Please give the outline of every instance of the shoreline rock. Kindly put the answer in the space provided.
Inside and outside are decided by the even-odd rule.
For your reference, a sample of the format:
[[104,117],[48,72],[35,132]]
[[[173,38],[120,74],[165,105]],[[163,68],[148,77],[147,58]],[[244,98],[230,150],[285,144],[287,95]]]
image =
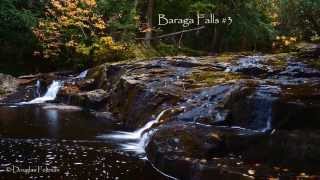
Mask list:
[[[320,129],[320,71],[305,62],[305,57],[301,57],[296,53],[246,56],[242,55],[204,57],[197,58],[191,57],[175,57],[157,58],[145,61],[104,64],[88,70],[88,76],[83,80],[67,82],[58,95],[58,101],[81,106],[100,112],[96,118],[115,123],[128,131],[137,129],[156,118],[161,111],[168,109],[180,109],[174,113],[168,115],[152,128],[156,131],[147,147],[147,156],[156,167],[170,174],[183,179],[209,179],[213,177],[244,179],[251,177],[283,177],[298,176],[303,167],[309,167],[310,174],[315,174],[320,170],[315,164],[320,163],[319,155]],[[294,168],[291,164],[298,165]]]
[[3,99],[9,95],[17,91],[18,86],[18,82],[16,78],[10,75],[2,74],[0,72],[0,99]]

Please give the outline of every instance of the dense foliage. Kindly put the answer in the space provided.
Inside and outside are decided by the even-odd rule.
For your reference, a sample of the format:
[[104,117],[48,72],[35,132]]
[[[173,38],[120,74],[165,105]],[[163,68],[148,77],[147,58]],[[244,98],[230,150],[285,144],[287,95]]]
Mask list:
[[[36,39],[32,31],[32,27],[34,27],[37,23],[36,15],[38,12],[32,11],[30,6],[29,1],[7,0],[1,0],[0,3],[0,52],[0,56],[1,60],[0,69],[3,71],[9,71],[15,68],[16,65],[24,66],[27,62],[23,60],[31,58],[33,50],[36,46]],[[6,68],[3,67],[5,64]]]
[[122,46],[114,43],[111,36],[107,35],[106,30],[106,24],[102,15],[96,13],[97,5],[95,0],[71,0],[67,1],[51,0],[46,7],[45,12],[46,16],[40,19],[37,27],[33,31],[42,46],[41,52],[36,53],[47,59],[54,59],[57,61],[64,59],[63,64],[66,60],[73,64],[84,65],[89,62],[87,59],[92,59],[99,62],[101,58],[115,60],[121,60],[121,52],[126,49]]
[[[271,5],[265,2],[268,1],[252,0],[235,1],[221,0],[201,0],[195,1],[191,0],[181,1],[170,1],[162,0],[158,1],[157,12],[167,14],[172,17],[190,17],[194,16],[198,13],[208,14],[214,12],[214,15],[218,18],[228,17],[232,18],[232,25],[218,24],[205,25],[208,27],[205,30],[195,36],[195,34],[191,34],[186,38],[187,44],[185,45],[193,45],[193,48],[199,47],[198,48],[216,52],[216,51],[227,50],[233,50],[254,49],[258,47],[266,47],[272,43],[270,43],[274,35],[274,30],[271,24],[271,20],[268,15],[264,5]],[[177,31],[182,26],[172,26],[166,31]],[[177,11],[177,9],[182,9],[182,11]]]
[[[320,1],[314,0],[219,0],[104,0],[0,0],[0,53],[1,61],[0,66],[2,71],[14,69],[19,72],[25,69],[29,71],[54,70],[50,68],[82,67],[107,61],[116,61],[138,57],[147,57],[141,54],[167,55],[165,54],[193,53],[202,52],[213,53],[225,51],[260,50],[270,50],[276,47],[275,43],[287,45],[297,41],[319,41],[320,27]],[[198,13],[210,14],[214,13],[215,17],[221,19],[225,17],[232,19],[232,23],[206,24],[204,29],[181,33],[161,38],[155,37],[199,27],[196,23],[184,28],[181,24],[171,24],[164,26],[158,26],[158,16],[159,12],[171,18],[196,18]],[[152,49],[144,50],[144,41],[153,44]]]
[[278,29],[284,34],[297,37],[302,40],[307,40],[305,41],[314,40],[319,40],[320,32],[320,1],[318,0],[280,0],[278,7],[279,7],[279,21],[280,23]]

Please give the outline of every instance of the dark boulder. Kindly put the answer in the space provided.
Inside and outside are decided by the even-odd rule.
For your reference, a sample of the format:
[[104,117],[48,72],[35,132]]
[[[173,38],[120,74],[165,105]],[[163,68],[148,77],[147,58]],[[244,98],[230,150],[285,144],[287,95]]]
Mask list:
[[18,83],[17,79],[10,75],[2,74],[0,72],[0,99],[1,99],[16,91],[18,87]]
[[169,174],[180,179],[209,179],[213,177],[219,177],[223,179],[229,178],[244,179],[251,177],[259,178],[278,177],[286,178],[299,176],[302,168],[307,174],[312,174],[320,170],[317,165],[319,161],[319,143],[320,133],[317,131],[312,132],[302,131],[276,131],[269,135],[240,128],[206,126],[190,123],[172,122],[160,128],[153,136],[147,148],[148,159],[157,167]]
[[76,105],[81,106],[92,109],[97,109],[104,108],[108,95],[109,94],[105,91],[101,89],[97,89],[92,91],[88,91],[82,92],[79,90],[77,86],[71,87],[73,86],[68,86],[63,88],[63,89],[59,94],[59,100],[68,104]]
[[[231,167],[222,168],[220,162],[225,161],[230,163],[230,159],[224,159],[224,157],[229,157],[230,154],[239,154],[253,146],[266,137],[262,134],[248,130],[233,128],[206,126],[191,123],[173,122],[160,128],[153,136],[147,148],[148,157],[154,165],[169,174],[180,179],[209,179],[213,177],[228,178],[246,179],[244,170],[235,170]],[[238,157],[231,160],[235,159],[241,161]]]

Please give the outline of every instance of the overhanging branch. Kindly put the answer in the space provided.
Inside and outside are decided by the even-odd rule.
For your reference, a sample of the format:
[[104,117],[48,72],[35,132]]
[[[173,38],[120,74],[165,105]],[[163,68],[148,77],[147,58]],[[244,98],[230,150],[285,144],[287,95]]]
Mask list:
[[174,36],[184,33],[193,31],[200,30],[205,28],[205,26],[201,26],[201,27],[190,29],[176,32],[162,35],[159,36],[146,39],[147,38],[136,38],[136,40],[149,40],[160,39],[172,36]]

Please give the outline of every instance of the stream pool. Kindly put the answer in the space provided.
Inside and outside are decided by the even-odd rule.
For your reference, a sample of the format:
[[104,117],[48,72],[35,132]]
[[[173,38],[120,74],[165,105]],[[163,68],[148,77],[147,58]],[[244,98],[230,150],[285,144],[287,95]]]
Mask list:
[[134,153],[122,151],[112,139],[104,140],[97,138],[100,135],[113,132],[108,123],[97,119],[89,112],[77,107],[52,104],[37,104],[15,105],[9,105],[1,104],[0,109],[0,179],[69,179],[119,179],[160,180],[168,178],[153,168],[151,164]]

